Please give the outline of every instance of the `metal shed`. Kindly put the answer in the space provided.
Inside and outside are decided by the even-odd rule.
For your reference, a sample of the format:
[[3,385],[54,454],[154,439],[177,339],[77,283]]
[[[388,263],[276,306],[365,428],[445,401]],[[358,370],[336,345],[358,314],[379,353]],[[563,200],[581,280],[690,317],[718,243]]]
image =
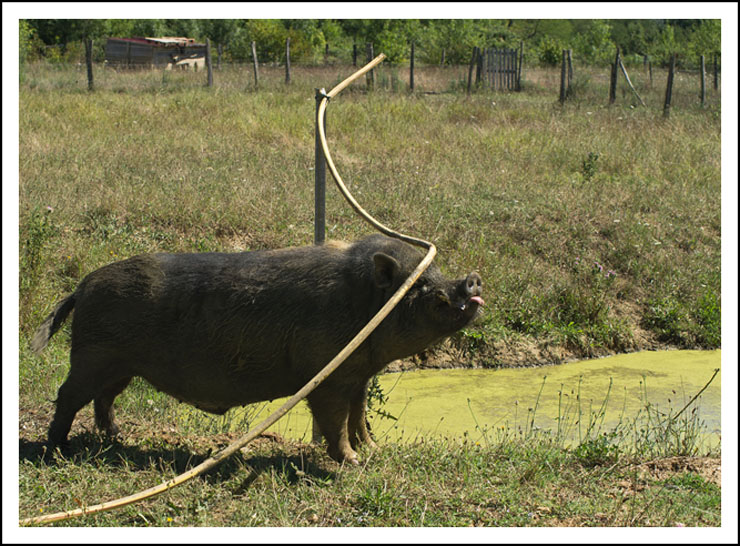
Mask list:
[[121,68],[163,68],[170,69],[177,67],[198,69],[205,67],[206,44],[196,43],[194,39],[182,37],[133,37],[131,38],[108,38],[106,45],[105,56],[106,63],[110,66]]

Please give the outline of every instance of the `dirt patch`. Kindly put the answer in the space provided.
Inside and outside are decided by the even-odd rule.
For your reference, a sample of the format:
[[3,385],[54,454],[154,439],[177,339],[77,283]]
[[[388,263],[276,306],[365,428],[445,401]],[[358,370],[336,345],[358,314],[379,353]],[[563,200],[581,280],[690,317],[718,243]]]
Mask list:
[[680,457],[676,456],[649,461],[636,465],[643,478],[648,477],[655,480],[663,480],[667,479],[673,475],[688,472],[692,472],[699,475],[706,481],[712,483],[718,487],[721,487],[721,459],[717,458],[701,457]]

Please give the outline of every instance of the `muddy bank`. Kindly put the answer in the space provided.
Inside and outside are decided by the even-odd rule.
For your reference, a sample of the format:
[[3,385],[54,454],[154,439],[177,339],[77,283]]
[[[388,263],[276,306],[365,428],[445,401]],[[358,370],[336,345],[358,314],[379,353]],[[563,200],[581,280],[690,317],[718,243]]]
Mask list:
[[[559,343],[552,339],[536,340],[529,338],[498,340],[484,344],[479,344],[474,340],[458,335],[444,341],[413,357],[392,362],[385,370],[385,374],[418,369],[484,368],[489,369],[545,366],[645,351],[669,351],[686,349],[661,342],[648,331],[638,329],[633,332],[633,343],[618,350],[592,346],[576,346]],[[695,347],[688,350],[700,350],[703,348]]]

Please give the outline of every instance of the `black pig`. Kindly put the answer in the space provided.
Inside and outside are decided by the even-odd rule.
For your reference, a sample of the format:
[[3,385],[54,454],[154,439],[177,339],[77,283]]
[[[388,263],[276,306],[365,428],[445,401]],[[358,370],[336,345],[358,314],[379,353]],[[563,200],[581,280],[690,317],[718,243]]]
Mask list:
[[[96,425],[109,434],[118,433],[111,404],[135,375],[144,378],[156,388],[205,411],[221,415],[232,407],[292,395],[317,373],[359,332],[410,274],[423,257],[412,245],[376,234],[352,244],[332,242],[318,246],[236,253],[148,254],[109,264],[87,275],[72,294],[60,302],[36,332],[31,344],[35,353],[42,350],[73,308],[70,373],[58,392],[55,415],[48,434],[50,445],[65,443],[76,412],[93,399]],[[433,263],[385,320],[351,356],[308,396],[309,405],[326,440],[331,458],[357,463],[355,448],[364,443],[374,445],[365,423],[366,400],[369,380],[393,360],[412,355],[470,323],[480,313],[482,285],[480,276],[474,272],[459,280],[449,281]]]

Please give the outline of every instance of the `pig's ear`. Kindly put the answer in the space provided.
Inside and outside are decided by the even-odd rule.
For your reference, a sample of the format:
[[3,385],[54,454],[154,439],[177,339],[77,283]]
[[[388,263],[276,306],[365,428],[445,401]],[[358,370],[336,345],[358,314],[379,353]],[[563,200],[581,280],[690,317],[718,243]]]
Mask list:
[[391,286],[395,277],[400,269],[399,263],[392,257],[381,252],[379,252],[373,255],[373,260],[375,268],[375,281],[379,288],[387,288]]

